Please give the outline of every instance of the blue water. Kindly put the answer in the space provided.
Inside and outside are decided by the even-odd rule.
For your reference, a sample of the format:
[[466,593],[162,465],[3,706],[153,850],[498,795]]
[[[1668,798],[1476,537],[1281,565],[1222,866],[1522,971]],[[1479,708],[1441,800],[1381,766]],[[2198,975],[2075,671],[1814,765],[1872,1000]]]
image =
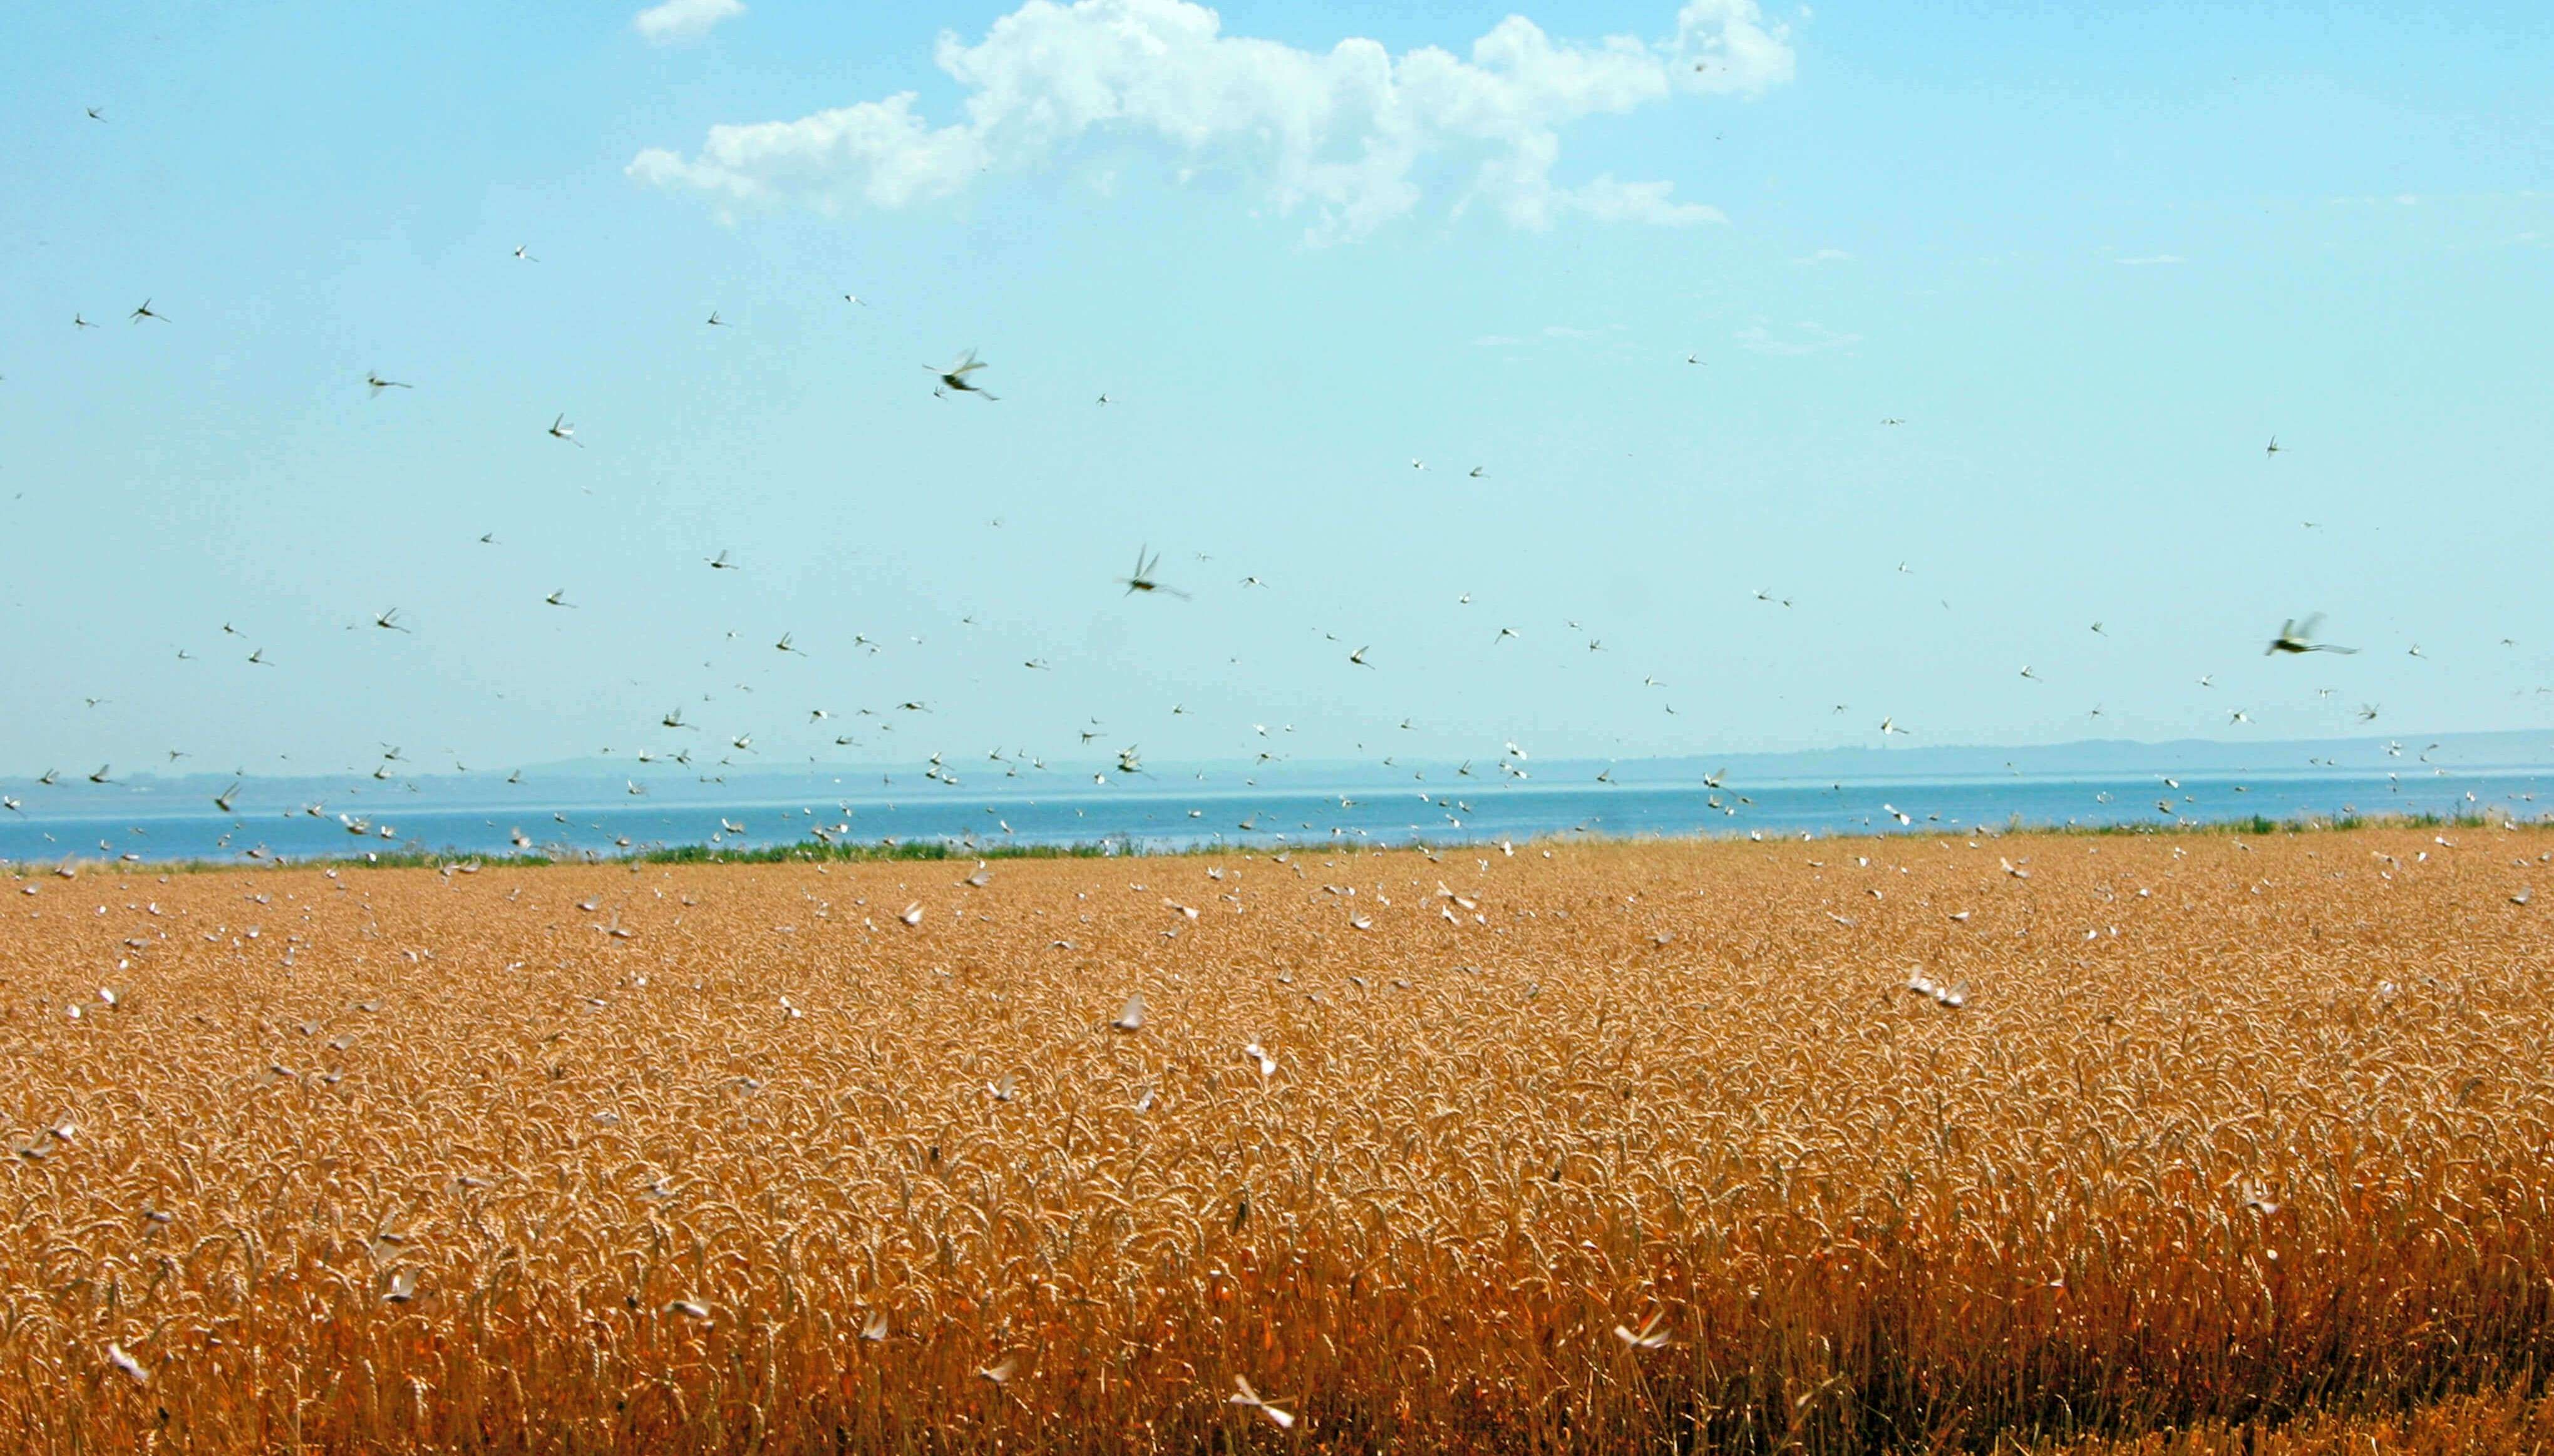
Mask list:
[[1338,840],[1372,843],[1494,841],[1573,833],[1613,837],[1951,833],[1971,827],[2205,824],[2264,816],[2274,820],[2362,815],[2495,813],[2533,823],[2554,810],[2554,774],[2420,772],[2401,776],[2183,777],[2171,788],[2160,777],[1951,779],[1833,785],[1554,787],[1486,784],[1464,793],[1401,790],[1073,794],[1040,798],[945,796],[776,802],[554,804],[530,797],[496,808],[367,805],[351,833],[333,804],[319,817],[289,806],[240,804],[237,815],[168,813],[169,804],[136,803],[117,813],[94,801],[50,818],[41,803],[0,816],[0,860],[21,863],[134,855],[140,860],[336,857],[398,849],[493,855],[519,852],[518,832],[543,854],[611,854],[679,844],[747,848],[811,841],[820,828],[841,843],[938,841],[963,846],[1111,844],[1130,851],[1220,844],[1263,848]]

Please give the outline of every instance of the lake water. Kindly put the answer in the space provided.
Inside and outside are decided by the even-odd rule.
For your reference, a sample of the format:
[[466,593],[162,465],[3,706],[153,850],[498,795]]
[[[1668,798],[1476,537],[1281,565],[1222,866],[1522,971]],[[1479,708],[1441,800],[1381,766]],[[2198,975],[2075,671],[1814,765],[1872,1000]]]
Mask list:
[[843,842],[937,841],[976,846],[1108,843],[1134,849],[1222,844],[1259,848],[1327,841],[1451,843],[1588,834],[1609,838],[1958,832],[1971,827],[2148,825],[2357,815],[2503,813],[2529,823],[2554,810],[2554,773],[2434,773],[2424,768],[2400,775],[2248,778],[2181,777],[2175,787],[2152,775],[2110,778],[1975,778],[1840,784],[1552,786],[1484,782],[1458,790],[1230,791],[1192,794],[1111,792],[969,798],[955,790],[890,798],[666,803],[642,797],[608,803],[544,801],[532,787],[520,800],[453,808],[378,795],[354,816],[364,832],[350,833],[335,804],[317,818],[292,806],[240,804],[236,815],[171,813],[173,802],[78,803],[70,812],[48,814],[42,804],[0,816],[0,859],[22,864],[133,854],[144,860],[237,858],[256,848],[270,857],[352,856],[394,848],[491,856],[516,852],[519,833],[543,852],[607,854],[678,844],[744,848],[807,841],[818,828]]

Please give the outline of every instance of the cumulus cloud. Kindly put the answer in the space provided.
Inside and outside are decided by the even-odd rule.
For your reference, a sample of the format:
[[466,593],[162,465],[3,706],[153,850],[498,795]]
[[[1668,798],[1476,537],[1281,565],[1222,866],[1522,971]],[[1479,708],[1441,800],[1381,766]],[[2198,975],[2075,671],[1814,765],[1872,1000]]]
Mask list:
[[699,40],[718,24],[743,14],[747,8],[740,0],[666,0],[638,13],[633,20],[634,28],[650,44],[660,46],[686,43]]
[[[1784,26],[1764,20],[1756,0],[1687,0],[1663,39],[1555,40],[1526,18],[1511,15],[1471,44],[1467,59],[1432,46],[1394,56],[1372,39],[1346,38],[1324,53],[1223,33],[1217,12],[1185,0],[1027,0],[972,45],[944,32],[935,60],[963,88],[962,119],[935,126],[909,91],[785,121],[714,126],[694,157],[651,148],[627,168],[637,180],[706,198],[724,213],[764,205],[899,208],[953,195],[990,168],[1035,166],[1094,133],[1149,137],[1177,149],[1185,168],[1220,168],[1247,178],[1280,213],[1308,212],[1316,242],[1359,236],[1416,210],[1430,186],[1451,177],[1454,208],[1485,204],[1519,227],[1543,228],[1566,216],[1681,227],[1722,220],[1716,209],[1673,198],[1671,183],[1600,176],[1572,186],[1554,180],[1564,128],[1683,95],[1753,96],[1791,79],[1795,60]],[[662,10],[732,6],[736,0],[671,0]]]
[[2138,267],[2176,266],[2184,262],[2180,256],[2169,254],[2156,254],[2144,256],[2119,258],[2115,261],[2122,266]]

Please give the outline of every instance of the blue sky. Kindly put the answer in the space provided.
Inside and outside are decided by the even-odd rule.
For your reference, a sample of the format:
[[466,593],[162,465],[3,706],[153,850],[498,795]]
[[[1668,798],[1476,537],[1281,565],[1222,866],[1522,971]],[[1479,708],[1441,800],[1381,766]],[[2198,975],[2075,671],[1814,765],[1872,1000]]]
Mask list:
[[[1928,743],[2531,728],[2553,716],[2554,635],[2539,559],[2553,519],[2554,250],[2554,40],[2529,8],[1817,7],[1594,3],[1502,7],[1231,5],[1208,19],[1173,0],[898,11],[746,0],[650,37],[627,8],[453,6],[389,14],[180,5],[25,11],[0,61],[0,497],[2,773],[115,764],[302,771],[371,765],[387,741],[433,769],[755,739],[754,760],[896,761],[1022,747],[1059,761],[1139,743],[1148,759],[1248,757],[1266,726],[1292,756],[1640,755],[1876,742],[1885,718]],[[2361,655],[2263,659],[2280,619],[2312,611]],[[1000,402],[934,398],[926,366],[973,346]],[[1123,595],[1139,543],[1194,600]]]

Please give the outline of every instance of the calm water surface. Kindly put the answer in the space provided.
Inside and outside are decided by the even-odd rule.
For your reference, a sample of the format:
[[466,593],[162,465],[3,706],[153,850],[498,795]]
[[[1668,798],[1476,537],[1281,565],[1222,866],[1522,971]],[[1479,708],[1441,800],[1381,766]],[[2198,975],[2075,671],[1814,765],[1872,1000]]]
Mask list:
[[2401,775],[2256,778],[1956,779],[1836,785],[1527,786],[1487,783],[1463,789],[1163,793],[1090,792],[1043,798],[929,796],[722,803],[555,802],[526,787],[523,799],[468,807],[403,806],[392,793],[312,815],[293,805],[237,803],[235,814],[169,812],[170,803],[78,802],[69,813],[48,813],[41,801],[0,817],[0,858],[21,863],[134,854],[142,860],[344,856],[392,848],[482,855],[517,853],[519,836],[546,854],[608,854],[674,845],[753,848],[812,840],[820,830],[841,842],[939,841],[963,846],[1107,844],[1134,850],[1225,843],[1250,848],[1338,840],[1377,843],[1492,841],[1577,833],[1611,837],[1950,833],[1970,827],[2204,824],[2248,819],[2494,812],[2535,822],[2554,809],[2554,774]]

